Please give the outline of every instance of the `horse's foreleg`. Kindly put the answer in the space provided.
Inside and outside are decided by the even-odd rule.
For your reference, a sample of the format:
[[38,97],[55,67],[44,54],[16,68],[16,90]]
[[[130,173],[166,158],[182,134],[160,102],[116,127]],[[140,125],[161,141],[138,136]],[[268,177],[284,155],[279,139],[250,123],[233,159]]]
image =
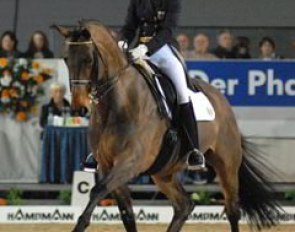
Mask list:
[[113,194],[115,198],[117,201],[121,216],[124,226],[127,232],[137,232],[136,224],[133,210],[132,206],[131,195],[130,197],[130,192],[127,186],[122,186],[114,191]]
[[98,201],[103,198],[108,194],[112,192],[116,189],[124,185],[133,178],[139,175],[134,171],[136,171],[134,167],[136,165],[134,159],[130,158],[118,163],[118,165],[114,166],[107,176],[103,178],[100,182],[95,184],[91,191],[90,195],[90,199],[84,211],[80,217],[73,231],[74,232],[84,232],[86,228],[90,223],[91,216],[96,206]]
[[174,211],[174,215],[171,223],[168,228],[167,232],[179,232],[183,226],[189,215],[192,211],[194,207],[194,204],[188,195],[183,188],[181,184],[176,175],[175,173],[174,176],[165,177],[165,178],[157,176],[153,177],[155,183],[160,189],[167,197],[172,203]]

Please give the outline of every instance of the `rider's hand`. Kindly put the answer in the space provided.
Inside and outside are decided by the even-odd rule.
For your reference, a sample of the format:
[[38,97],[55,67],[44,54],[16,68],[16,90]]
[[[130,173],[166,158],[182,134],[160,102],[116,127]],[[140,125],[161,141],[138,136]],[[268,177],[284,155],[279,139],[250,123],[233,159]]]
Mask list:
[[122,40],[118,42],[118,46],[121,50],[122,51],[126,51],[128,48],[128,43],[125,41]]
[[146,45],[142,44],[141,44],[135,48],[130,50],[130,52],[132,56],[133,60],[142,59],[144,58],[148,51],[148,49]]

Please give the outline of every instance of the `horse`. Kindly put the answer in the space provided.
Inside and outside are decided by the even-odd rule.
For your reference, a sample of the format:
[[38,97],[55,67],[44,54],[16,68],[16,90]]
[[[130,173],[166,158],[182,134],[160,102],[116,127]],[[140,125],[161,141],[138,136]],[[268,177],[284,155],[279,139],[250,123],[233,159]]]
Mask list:
[[[86,106],[90,109],[91,113],[89,132],[90,147],[99,165],[99,170],[103,176],[91,190],[89,201],[73,230],[75,232],[82,232],[89,226],[91,216],[99,200],[108,194],[112,193],[116,199],[125,230],[129,232],[137,232],[130,193],[128,187],[128,182],[148,170],[156,160],[160,150],[163,137],[170,126],[170,121],[160,116],[156,102],[141,72],[129,62],[124,53],[119,48],[116,41],[112,37],[108,28],[101,23],[93,20],[82,20],[77,28],[69,28],[55,25],[54,27],[65,39],[65,61],[69,70],[73,107]],[[215,120],[211,122],[199,122],[200,148],[205,155],[208,164],[212,166],[219,177],[219,181],[225,200],[225,212],[230,225],[231,232],[239,232],[239,222],[242,212],[247,218],[250,226],[258,230],[276,225],[277,221],[273,215],[280,211],[280,207],[274,197],[274,191],[268,179],[268,168],[264,163],[263,158],[243,136],[238,128],[236,120],[230,105],[224,96],[216,89],[207,83],[199,79],[192,79],[192,84],[199,87],[208,98],[214,107],[216,114]],[[183,187],[177,174],[186,168],[185,159],[178,159],[177,161],[169,163],[151,176],[154,182],[171,202],[174,213],[173,218],[167,230],[169,232],[179,232],[194,208],[194,203]]]

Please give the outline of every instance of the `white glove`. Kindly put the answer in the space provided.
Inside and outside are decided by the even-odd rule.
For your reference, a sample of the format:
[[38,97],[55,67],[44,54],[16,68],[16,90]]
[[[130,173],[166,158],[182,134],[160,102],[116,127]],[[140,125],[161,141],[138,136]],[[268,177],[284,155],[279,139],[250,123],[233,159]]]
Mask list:
[[135,48],[130,50],[130,52],[132,56],[133,60],[142,59],[145,57],[148,51],[148,49],[146,45],[142,44],[141,44]]
[[118,42],[118,47],[122,50],[120,51],[124,51],[128,49],[128,43],[125,41],[122,40]]

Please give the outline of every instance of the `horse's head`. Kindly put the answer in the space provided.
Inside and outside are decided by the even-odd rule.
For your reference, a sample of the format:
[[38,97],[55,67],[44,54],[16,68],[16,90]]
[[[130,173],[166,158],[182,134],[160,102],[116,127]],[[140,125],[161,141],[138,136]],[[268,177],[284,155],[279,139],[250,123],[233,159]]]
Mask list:
[[72,29],[64,27],[58,26],[53,26],[60,34],[64,36],[65,40],[64,57],[67,66],[69,71],[70,82],[70,86],[72,97],[72,107],[77,108],[81,106],[89,107],[91,91],[96,91],[92,88],[97,85],[98,78],[99,74],[99,61],[97,56],[98,52],[96,46],[91,38],[91,34],[89,32],[86,28],[80,27],[77,29]]
[[89,107],[91,98],[96,102],[106,96],[112,88],[118,77],[127,67],[128,63],[120,49],[107,28],[97,21],[82,21],[77,30],[59,26],[53,26],[65,39],[65,61],[68,67],[70,76],[70,84],[72,95],[72,107],[84,106]]

